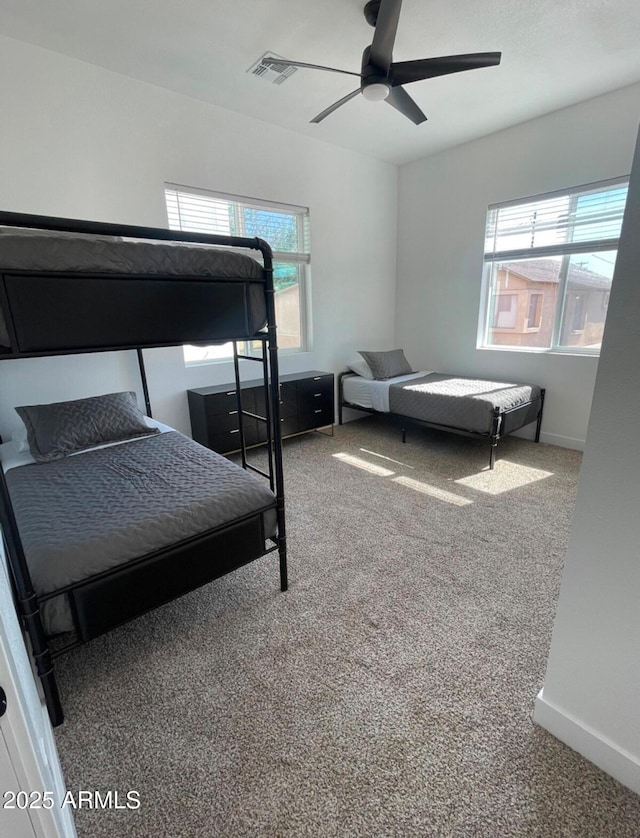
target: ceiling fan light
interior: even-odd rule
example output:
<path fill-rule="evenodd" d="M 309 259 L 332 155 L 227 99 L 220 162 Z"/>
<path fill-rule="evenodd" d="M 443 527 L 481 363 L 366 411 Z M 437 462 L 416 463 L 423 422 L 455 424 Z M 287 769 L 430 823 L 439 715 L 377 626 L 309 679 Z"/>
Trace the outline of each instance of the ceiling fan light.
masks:
<path fill-rule="evenodd" d="M 390 92 L 390 87 L 387 83 L 381 82 L 375 82 L 362 87 L 362 95 L 369 101 L 377 102 L 386 99 Z"/>

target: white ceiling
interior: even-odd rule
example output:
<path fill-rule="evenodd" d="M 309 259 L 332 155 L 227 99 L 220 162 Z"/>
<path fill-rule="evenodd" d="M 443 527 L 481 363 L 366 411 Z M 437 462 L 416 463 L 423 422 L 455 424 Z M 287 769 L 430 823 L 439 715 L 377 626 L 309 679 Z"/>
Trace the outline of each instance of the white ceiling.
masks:
<path fill-rule="evenodd" d="M 404 163 L 629 84 L 640 81 L 640 2 L 636 0 L 471 0 L 404 0 L 394 51 L 394 61 L 473 52 L 502 51 L 502 65 L 420 82 L 406 86 L 429 120 L 418 127 L 385 103 L 371 103 L 358 96 L 316 126 L 308 123 L 313 116 L 359 86 L 357 78 L 301 68 L 281 86 L 245 72 L 266 51 L 294 60 L 326 65 L 359 72 L 362 50 L 372 41 L 373 31 L 361 13 L 366 0 L 29 0 L 0 0 L 0 33 L 325 141 L 395 163 Z"/>

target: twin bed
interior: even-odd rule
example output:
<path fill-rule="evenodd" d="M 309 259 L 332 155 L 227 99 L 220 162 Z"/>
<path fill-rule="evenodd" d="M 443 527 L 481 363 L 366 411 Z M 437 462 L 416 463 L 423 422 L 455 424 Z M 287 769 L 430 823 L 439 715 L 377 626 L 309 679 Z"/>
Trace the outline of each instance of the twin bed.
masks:
<path fill-rule="evenodd" d="M 411 423 L 485 440 L 490 444 L 489 467 L 494 469 L 497 445 L 502 438 L 518 429 L 535 422 L 535 442 L 539 441 L 545 390 L 536 385 L 479 379 L 431 372 L 412 372 L 401 350 L 386 352 L 362 352 L 364 361 L 354 362 L 351 368 L 338 376 L 339 400 L 339 424 L 343 423 L 343 411 L 345 407 L 372 413 L 380 412 L 394 415 L 401 423 L 403 443 L 406 439 L 406 427 Z"/>
<path fill-rule="evenodd" d="M 133 392 L 112 393 L 48 405 L 17 405 L 28 435 L 0 445 L 0 522 L 8 556 L 17 609 L 28 634 L 52 724 L 61 724 L 63 717 L 52 661 L 68 650 L 272 551 L 278 551 L 281 589 L 287 589 L 285 517 L 279 410 L 279 389 L 271 250 L 264 241 L 0 213 L 0 328 L 0 360 L 106 350 L 136 351 L 146 409 L 140 410 Z M 240 416 L 242 468 L 152 418 L 142 350 L 153 347 L 229 340 L 258 341 L 265 391 L 268 463 L 266 472 L 247 462 L 242 427 L 243 408 L 238 351 L 234 348 L 237 408 Z M 259 250 L 263 264 L 245 253 L 220 250 L 219 246 Z M 73 630 L 72 640 L 52 649 L 52 636 Z"/>

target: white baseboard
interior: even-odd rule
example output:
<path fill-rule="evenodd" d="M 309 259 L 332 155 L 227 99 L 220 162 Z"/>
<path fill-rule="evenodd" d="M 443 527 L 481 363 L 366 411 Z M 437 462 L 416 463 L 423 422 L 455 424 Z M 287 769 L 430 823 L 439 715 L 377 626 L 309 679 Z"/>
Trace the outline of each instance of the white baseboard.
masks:
<path fill-rule="evenodd" d="M 536 698 L 533 717 L 534 722 L 637 794 L 640 794 L 640 760 L 614 743 L 546 700 L 542 689 Z"/>
<path fill-rule="evenodd" d="M 546 433 L 542 431 L 540 438 L 541 442 L 561 447 L 582 451 L 585 449 L 585 440 Z"/>

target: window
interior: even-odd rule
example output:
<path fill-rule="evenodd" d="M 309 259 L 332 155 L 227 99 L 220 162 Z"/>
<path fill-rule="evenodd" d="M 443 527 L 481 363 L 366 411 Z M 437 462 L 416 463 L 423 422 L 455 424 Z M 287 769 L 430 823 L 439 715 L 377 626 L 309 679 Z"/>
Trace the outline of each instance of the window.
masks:
<path fill-rule="evenodd" d="M 536 292 L 532 292 L 529 297 L 529 308 L 527 325 L 528 329 L 540 329 L 543 294 Z"/>
<path fill-rule="evenodd" d="M 494 329 L 513 329 L 516 325 L 517 314 L 518 296 L 514 294 L 506 294 L 502 293 L 497 295 L 496 300 L 493 323 Z"/>
<path fill-rule="evenodd" d="M 231 235 L 262 238 L 270 244 L 273 254 L 276 317 L 279 351 L 304 351 L 306 347 L 306 296 L 307 274 L 310 255 L 309 213 L 307 208 L 265 202 L 248 198 L 165 184 L 165 197 L 170 229 L 211 234 Z M 230 359 L 233 354 L 232 343 L 212 346 L 184 346 L 185 363 L 192 364 Z M 250 354 L 253 346 L 245 344 L 241 347 L 241 354 Z"/>
<path fill-rule="evenodd" d="M 486 231 L 483 286 L 479 330 L 479 346 L 570 351 L 597 354 L 600 350 L 627 193 L 627 180 L 618 179 L 577 189 L 489 207 Z"/>

